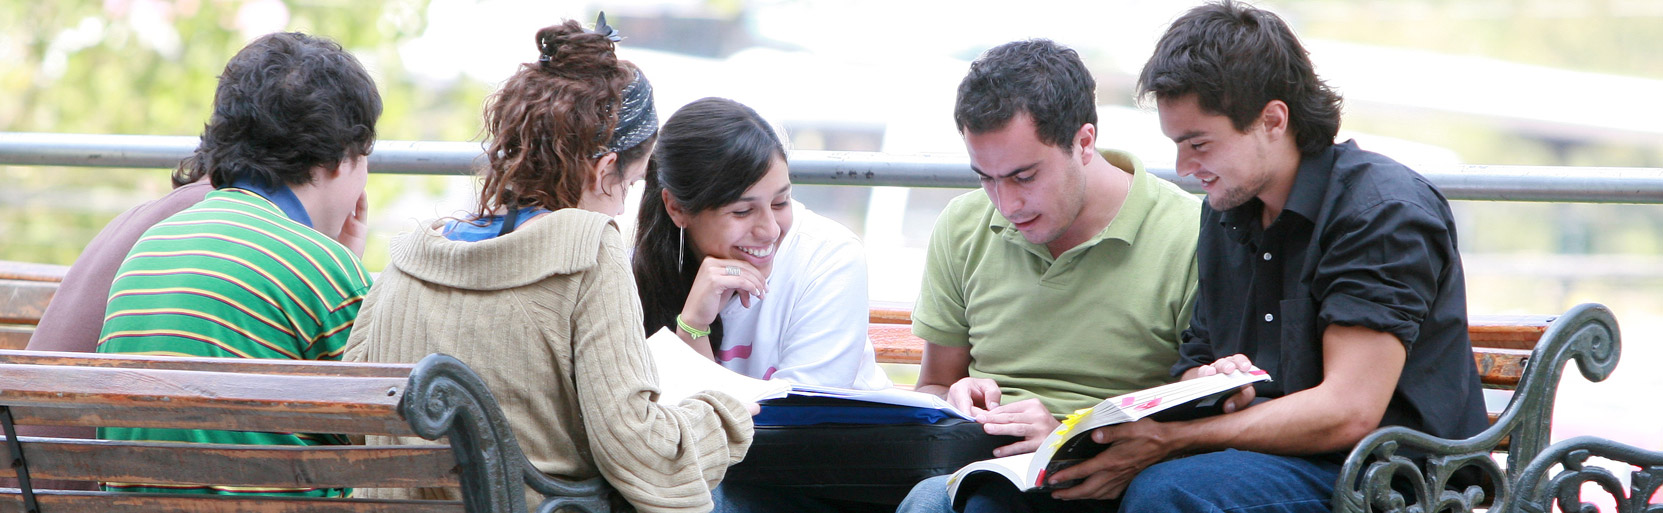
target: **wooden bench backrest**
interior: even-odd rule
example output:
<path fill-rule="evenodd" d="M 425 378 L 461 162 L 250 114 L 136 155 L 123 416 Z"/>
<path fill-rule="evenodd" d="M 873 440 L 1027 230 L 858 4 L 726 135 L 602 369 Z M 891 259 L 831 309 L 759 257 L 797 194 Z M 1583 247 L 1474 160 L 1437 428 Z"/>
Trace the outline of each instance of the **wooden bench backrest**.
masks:
<path fill-rule="evenodd" d="M 0 351 L 0 405 L 9 406 L 17 425 L 104 426 L 414 436 L 399 409 L 415 365 L 364 364 L 7 351 Z M 449 446 L 272 446 L 212 445 L 19 437 L 32 479 L 145 483 L 163 485 L 223 485 L 253 487 L 425 487 L 458 486 L 458 466 Z M 379 501 L 274 501 L 269 498 L 226 498 L 86 492 L 41 492 L 38 498 L 44 511 L 133 511 L 198 510 L 189 501 L 210 501 L 214 510 L 269 511 L 458 511 L 460 502 L 414 503 Z M 0 443 L 0 461 L 11 461 L 11 451 Z M 16 477 L 15 469 L 0 466 L 0 477 Z M 17 505 L 0 500 L 0 513 Z"/>
<path fill-rule="evenodd" d="M 48 303 L 56 292 L 69 267 L 6 261 L 0 261 L 0 349 L 21 349 L 25 347 Z"/>
<path fill-rule="evenodd" d="M 1474 315 L 1469 320 L 1469 334 L 1474 350 L 1475 363 L 1482 382 L 1489 388 L 1511 389 L 1517 386 L 1533 348 L 1556 316 L 1496 315 Z M 925 342 L 912 334 L 910 327 L 911 317 L 911 304 L 874 301 L 870 313 L 869 334 L 877 353 L 877 360 L 883 363 L 918 364 L 921 360 Z"/>

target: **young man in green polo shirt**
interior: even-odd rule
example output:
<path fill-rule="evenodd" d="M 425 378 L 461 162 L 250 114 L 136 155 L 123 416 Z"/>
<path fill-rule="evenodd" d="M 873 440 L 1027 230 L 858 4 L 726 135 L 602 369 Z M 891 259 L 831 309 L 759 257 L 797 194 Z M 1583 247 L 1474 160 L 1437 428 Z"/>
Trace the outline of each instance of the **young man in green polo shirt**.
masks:
<path fill-rule="evenodd" d="M 983 190 L 956 197 L 939 217 L 930 242 L 924 279 L 913 317 L 913 333 L 927 340 L 917 390 L 938 395 L 975 416 L 989 434 L 1019 436 L 1023 441 L 997 449 L 990 457 L 1032 452 L 1063 416 L 1108 397 L 1167 383 L 1182 331 L 1189 325 L 1196 286 L 1199 199 L 1146 172 L 1136 158 L 1124 152 L 1097 150 L 1095 83 L 1076 53 L 1047 40 L 1028 40 L 994 47 L 977 60 L 960 86 L 954 115 Z M 927 480 L 916 486 L 898 511 L 946 511 L 945 476 Z"/>

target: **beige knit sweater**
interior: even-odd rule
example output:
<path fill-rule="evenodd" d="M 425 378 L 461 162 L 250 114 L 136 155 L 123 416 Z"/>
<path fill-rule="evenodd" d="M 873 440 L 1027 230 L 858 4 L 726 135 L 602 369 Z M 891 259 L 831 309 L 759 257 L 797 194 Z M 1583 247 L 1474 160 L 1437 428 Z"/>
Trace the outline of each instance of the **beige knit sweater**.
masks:
<path fill-rule="evenodd" d="M 532 219 L 508 235 L 480 242 L 451 241 L 440 236 L 436 224 L 421 232 L 401 234 L 391 242 L 391 262 L 368 292 L 343 357 L 348 361 L 412 363 L 433 352 L 449 354 L 468 364 L 488 384 L 531 463 L 544 473 L 577 480 L 601 475 L 641 512 L 702 512 L 712 509 L 711 493 L 730 465 L 742 460 L 752 439 L 752 421 L 743 404 L 728 396 L 707 391 L 674 406 L 657 404 L 656 373 L 644 342 L 640 306 L 620 233 L 608 216 L 578 209 L 564 209 Z M 382 490 L 359 490 L 358 495 L 389 498 L 459 498 L 457 490 Z M 369 445 L 432 443 L 415 438 L 368 437 Z M 528 505 L 534 510 L 541 496 L 527 489 Z"/>

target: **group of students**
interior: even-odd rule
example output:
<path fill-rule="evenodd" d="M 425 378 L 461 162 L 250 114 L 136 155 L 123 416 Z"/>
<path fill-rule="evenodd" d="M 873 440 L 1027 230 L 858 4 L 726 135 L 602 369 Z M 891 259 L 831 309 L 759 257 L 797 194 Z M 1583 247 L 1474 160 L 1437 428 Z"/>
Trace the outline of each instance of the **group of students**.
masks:
<path fill-rule="evenodd" d="M 718 484 L 749 449 L 757 406 L 711 391 L 677 404 L 660 404 L 644 338 L 666 328 L 706 357 L 747 376 L 864 389 L 890 387 L 867 338 L 866 263 L 852 232 L 792 201 L 785 146 L 758 113 L 729 99 L 705 98 L 679 109 L 660 127 L 648 78 L 613 53 L 618 33 L 601 21 L 590 31 L 571 20 L 536 33 L 538 59 L 524 64 L 485 104 L 486 159 L 476 208 L 393 238 L 389 266 L 373 283 L 363 267 L 366 165 L 382 103 L 359 61 L 328 40 L 295 33 L 270 34 L 249 44 L 225 66 L 199 149 L 176 172 L 174 193 L 123 214 L 88 246 L 44 316 L 29 349 L 407 363 L 439 351 L 466 361 L 491 388 L 533 466 L 574 480 L 602 476 L 638 511 L 809 511 L 837 506 L 768 489 Z M 1318 78 L 1296 36 L 1272 13 L 1229 1 L 1198 6 L 1172 23 L 1138 80 L 1138 94 L 1154 99 L 1163 131 L 1178 147 L 1177 173 L 1201 181 L 1206 202 L 1145 171 L 1135 155 L 1098 148 L 1095 82 L 1075 52 L 1046 40 L 1014 41 L 983 53 L 959 87 L 954 117 L 983 188 L 952 200 L 932 233 L 912 330 L 927 342 L 916 390 L 941 396 L 982 423 L 987 433 L 1022 438 L 988 456 L 1027 453 L 1068 414 L 1108 397 L 1172 381 L 1257 367 L 1276 378 L 1236 393 L 1221 416 L 1186 422 L 1141 421 L 1094 431 L 1108 451 L 1046 479 L 1080 484 L 1037 495 L 987 483 L 949 502 L 944 476 L 917 483 L 899 511 L 1326 511 L 1343 454 L 1365 434 L 1383 425 L 1403 425 L 1451 439 L 1482 430 L 1485 413 L 1465 328 L 1464 283 L 1449 204 L 1433 185 L 1400 163 L 1335 140 L 1341 99 Z M 104 428 L 96 436 L 110 439 L 289 445 L 349 443 L 339 435 Z M 349 491 L 155 487 L 106 482 L 107 488 L 142 491 L 340 495 Z M 646 181 L 633 244 L 615 227 L 630 186 Z M 455 489 L 356 490 L 356 496 L 455 499 Z M 366 444 L 423 444 L 421 439 L 369 439 Z"/>

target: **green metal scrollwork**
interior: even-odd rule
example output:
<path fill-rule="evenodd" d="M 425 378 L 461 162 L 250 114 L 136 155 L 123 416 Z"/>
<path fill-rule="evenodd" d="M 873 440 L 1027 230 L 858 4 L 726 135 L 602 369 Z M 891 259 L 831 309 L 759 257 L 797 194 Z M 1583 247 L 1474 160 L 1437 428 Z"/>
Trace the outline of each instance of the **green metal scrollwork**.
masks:
<path fill-rule="evenodd" d="M 1614 499 L 1618 513 L 1663 513 L 1663 504 L 1647 504 L 1663 484 L 1663 452 L 1653 452 L 1596 437 L 1584 436 L 1557 443 L 1545 450 L 1521 472 L 1515 503 L 1493 510 L 1499 513 L 1545 513 L 1551 510 L 1556 499 L 1562 511 L 1597 511 L 1596 506 L 1582 501 L 1582 484 L 1595 483 Z M 1633 473 L 1628 490 L 1624 490 L 1620 480 L 1605 468 L 1584 466 L 1591 455 L 1642 467 L 1640 471 Z M 1543 479 L 1556 464 L 1564 469 L 1550 479 Z"/>
<path fill-rule="evenodd" d="M 1558 318 L 1541 338 L 1533 352 L 1523 376 L 1507 408 L 1490 428 L 1465 440 L 1448 440 L 1399 426 L 1380 428 L 1360 441 L 1347 458 L 1336 484 L 1333 506 L 1337 513 L 1383 512 L 1426 513 L 1469 512 L 1484 505 L 1486 494 L 1478 485 L 1452 490 L 1451 477 L 1464 468 L 1477 468 L 1494 486 L 1493 504 L 1502 509 L 1510 502 L 1523 467 L 1545 448 L 1550 436 L 1553 402 L 1565 363 L 1574 360 L 1584 377 L 1595 382 L 1605 379 L 1615 367 L 1620 355 L 1620 334 L 1614 315 L 1603 305 L 1582 303 Z M 1489 456 L 1504 439 L 1509 440 L 1506 472 Z M 1425 455 L 1418 460 L 1399 451 Z M 1394 490 L 1394 477 L 1399 486 Z"/>
<path fill-rule="evenodd" d="M 527 512 L 523 482 L 546 497 L 537 511 L 549 513 L 563 509 L 591 513 L 607 513 L 611 489 L 601 477 L 577 482 L 550 477 L 537 471 L 524 456 L 509 425 L 488 388 L 478 376 L 462 362 L 448 355 L 432 354 L 420 361 L 410 376 L 408 388 L 398 407 L 417 435 L 433 441 L 447 435 L 461 473 L 460 477 L 464 506 L 469 512 Z"/>

